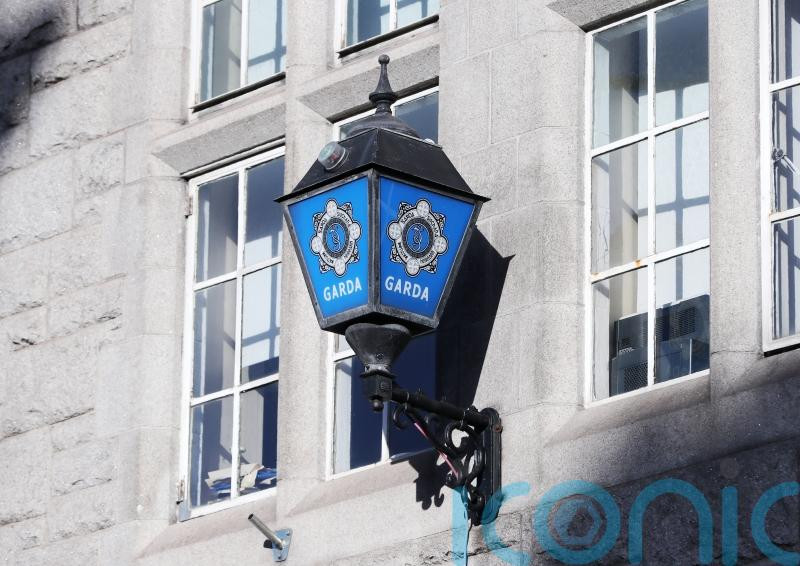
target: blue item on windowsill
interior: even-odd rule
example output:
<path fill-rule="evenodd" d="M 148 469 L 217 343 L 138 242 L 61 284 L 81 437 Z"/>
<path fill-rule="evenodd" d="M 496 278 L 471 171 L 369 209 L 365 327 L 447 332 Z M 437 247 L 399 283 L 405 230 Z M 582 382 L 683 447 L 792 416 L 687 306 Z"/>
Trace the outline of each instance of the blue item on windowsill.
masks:
<path fill-rule="evenodd" d="M 259 489 L 269 487 L 268 485 L 259 485 L 269 480 L 269 484 L 276 478 L 277 472 L 274 468 L 263 468 L 257 472 L 255 485 L 254 488 Z M 219 498 L 230 494 L 231 484 L 230 478 L 216 480 L 212 485 L 211 488 L 216 493 Z"/>

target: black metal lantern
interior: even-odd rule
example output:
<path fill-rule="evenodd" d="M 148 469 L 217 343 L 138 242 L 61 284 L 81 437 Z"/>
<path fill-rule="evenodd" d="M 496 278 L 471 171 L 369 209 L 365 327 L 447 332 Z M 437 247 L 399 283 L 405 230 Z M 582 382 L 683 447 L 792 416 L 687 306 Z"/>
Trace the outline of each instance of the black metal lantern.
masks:
<path fill-rule="evenodd" d="M 388 81 L 388 55 L 380 56 L 381 71 L 378 86 L 369 98 L 376 108 L 375 114 L 360 122 L 343 141 L 326 144 L 315 163 L 290 194 L 279 197 L 321 329 L 343 334 L 366 367 L 363 377 L 366 394 L 377 411 L 388 401 L 399 403 L 394 416 L 395 424 L 414 423 L 447 460 L 451 470 L 447 483 L 452 487 L 465 487 L 472 523 L 479 523 L 486 499 L 499 489 L 499 448 L 500 418 L 494 409 L 461 408 L 399 389 L 389 367 L 413 334 L 437 327 L 485 197 L 474 194 L 439 145 L 424 139 L 390 112 L 397 98 Z"/>

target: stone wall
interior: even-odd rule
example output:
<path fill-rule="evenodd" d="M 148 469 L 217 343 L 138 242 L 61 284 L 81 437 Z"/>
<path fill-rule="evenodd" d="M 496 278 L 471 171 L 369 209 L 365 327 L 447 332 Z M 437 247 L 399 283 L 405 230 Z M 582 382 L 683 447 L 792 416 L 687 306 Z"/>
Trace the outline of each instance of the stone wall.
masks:
<path fill-rule="evenodd" d="M 93 564 L 132 563 L 144 540 L 144 532 L 175 519 L 171 503 L 175 499 L 176 417 L 179 409 L 180 333 L 183 257 L 184 183 L 149 153 L 152 138 L 185 119 L 186 42 L 181 22 L 187 12 L 180 3 L 116 0 L 22 1 L 5 2 L 0 30 L 0 312 L 0 451 L 5 479 L 0 487 L 0 550 L 5 564 Z M 178 32 L 161 33 L 177 20 Z"/>
<path fill-rule="evenodd" d="M 708 499 L 714 516 L 714 558 L 719 563 L 721 488 L 737 486 L 740 502 L 740 564 L 765 561 L 749 533 L 749 513 L 760 494 L 773 485 L 797 480 L 798 349 L 766 357 L 761 352 L 757 0 L 740 0 L 732 11 L 727 0 L 710 0 L 712 342 L 711 375 L 585 408 L 585 212 L 584 159 L 585 31 L 609 19 L 657 4 L 650 0 L 443 0 L 439 22 L 338 60 L 333 48 L 333 1 L 290 0 L 286 79 L 202 111 L 188 111 L 190 2 L 186 0 L 11 0 L 0 24 L 0 415 L 0 457 L 6 477 L 0 484 L 0 547 L 8 564 L 255 564 L 272 560 L 246 518 L 253 511 L 272 526 L 295 530 L 288 565 L 463 564 L 453 540 L 453 501 L 430 454 L 326 480 L 328 338 L 319 331 L 292 248 L 284 245 L 277 495 L 179 523 L 177 517 L 186 215 L 191 213 L 182 175 L 285 137 L 287 191 L 299 180 L 331 134 L 331 122 L 362 110 L 377 78 L 377 55 L 389 53 L 391 85 L 402 94 L 439 83 L 440 143 L 473 188 L 489 197 L 440 331 L 439 372 L 447 399 L 497 408 L 503 417 L 503 484 L 526 487 L 502 503 L 495 541 L 483 526 L 469 532 L 469 564 L 553 563 L 531 529 L 534 510 L 547 490 L 569 479 L 595 482 L 609 491 L 621 509 L 623 529 L 603 562 L 614 565 L 628 560 L 626 518 L 639 491 L 661 478 L 690 480 Z M 646 514 L 645 560 L 651 564 L 693 563 L 697 555 L 697 521 L 681 497 L 664 496 Z M 797 499 L 786 498 L 769 514 L 768 531 L 783 548 L 799 549 Z"/>

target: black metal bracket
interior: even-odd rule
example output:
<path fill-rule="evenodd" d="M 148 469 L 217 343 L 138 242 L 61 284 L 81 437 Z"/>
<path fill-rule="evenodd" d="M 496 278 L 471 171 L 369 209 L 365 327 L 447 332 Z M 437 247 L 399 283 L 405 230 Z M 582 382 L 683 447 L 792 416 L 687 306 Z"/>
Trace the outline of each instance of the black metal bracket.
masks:
<path fill-rule="evenodd" d="M 479 411 L 473 406 L 466 408 L 429 398 L 421 392 L 409 392 L 397 386 L 389 367 L 411 338 L 408 329 L 399 325 L 378 325 L 361 323 L 349 327 L 345 333 L 348 341 L 366 368 L 362 375 L 365 396 L 370 400 L 374 411 L 382 411 L 385 403 L 392 402 L 396 404 L 392 412 L 392 422 L 401 430 L 414 425 L 445 460 L 450 469 L 446 477 L 446 485 L 453 489 L 463 488 L 464 501 L 471 523 L 478 526 L 485 519 L 490 522 L 495 517 L 482 517 L 488 500 L 501 488 L 501 443 L 502 423 L 498 412 L 490 407 Z"/>

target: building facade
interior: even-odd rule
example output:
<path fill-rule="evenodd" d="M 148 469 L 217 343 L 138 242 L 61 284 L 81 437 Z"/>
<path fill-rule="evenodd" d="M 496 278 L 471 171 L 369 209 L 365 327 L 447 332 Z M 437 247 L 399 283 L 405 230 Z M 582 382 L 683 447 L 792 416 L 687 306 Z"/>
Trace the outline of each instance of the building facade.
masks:
<path fill-rule="evenodd" d="M 796 564 L 800 558 L 797 407 L 800 396 L 800 230 L 800 187 L 792 95 L 800 83 L 792 34 L 800 28 L 800 2 L 791 0 L 177 0 L 10 0 L 0 21 L 0 378 L 0 554 L 7 565 L 137 564 L 144 565 L 271 563 L 273 556 L 247 518 L 252 512 L 273 528 L 293 529 L 287 564 L 304 565 L 644 563 Z M 343 340 L 320 330 L 275 198 L 293 189 L 327 142 L 343 138 L 372 109 L 366 97 L 378 81 L 378 54 L 389 54 L 395 114 L 444 150 L 476 193 L 488 196 L 439 329 L 415 338 L 395 368 L 400 385 L 460 404 L 497 408 L 503 421 L 502 485 L 498 519 L 467 529 L 458 496 L 444 486 L 445 465 L 413 429 L 394 428 L 390 412 L 372 413 L 359 388 L 360 364 Z"/>

